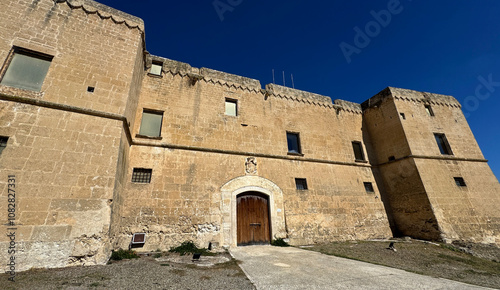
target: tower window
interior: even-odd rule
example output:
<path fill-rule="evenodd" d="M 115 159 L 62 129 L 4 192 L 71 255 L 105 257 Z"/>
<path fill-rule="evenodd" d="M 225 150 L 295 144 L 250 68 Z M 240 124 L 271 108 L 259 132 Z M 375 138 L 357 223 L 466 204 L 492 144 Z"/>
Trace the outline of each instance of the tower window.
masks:
<path fill-rule="evenodd" d="M 428 115 L 431 116 L 435 116 L 433 111 L 431 105 L 425 105 L 425 109 Z"/>
<path fill-rule="evenodd" d="M 352 144 L 353 149 L 356 161 L 365 161 L 365 159 L 363 151 L 362 143 L 358 141 L 353 141 Z"/>
<path fill-rule="evenodd" d="M 162 71 L 163 63 L 159 62 L 153 62 L 149 73 L 152 75 L 159 76 L 163 75 L 162 74 Z"/>
<path fill-rule="evenodd" d="M 305 178 L 295 178 L 296 189 L 299 190 L 306 190 L 308 189 L 307 182 Z"/>
<path fill-rule="evenodd" d="M 461 187 L 465 187 L 467 186 L 463 178 L 461 177 L 454 177 L 455 182 L 457 186 Z"/>
<path fill-rule="evenodd" d="M 367 193 L 373 193 L 375 192 L 373 186 L 371 182 L 364 182 L 364 186 Z"/>
<path fill-rule="evenodd" d="M 0 155 L 4 149 L 5 149 L 7 145 L 8 137 L 2 136 L 0 136 Z"/>
<path fill-rule="evenodd" d="M 230 99 L 226 98 L 225 101 L 225 115 L 232 116 L 237 116 L 237 100 Z"/>
<path fill-rule="evenodd" d="M 442 155 L 453 155 L 453 153 L 449 144 L 446 138 L 445 134 L 438 133 L 434 133 L 434 135 L 440 151 Z"/>
<path fill-rule="evenodd" d="M 301 154 L 301 149 L 300 142 L 299 133 L 297 133 L 287 132 L 287 136 L 288 152 L 290 154 Z"/>
<path fill-rule="evenodd" d="M 160 137 L 161 133 L 161 129 L 162 123 L 163 112 L 152 111 L 144 109 L 142 117 L 140 129 L 139 134 L 144 136 L 153 137 Z"/>
<path fill-rule="evenodd" d="M 3 76 L 0 82 L 0 84 L 17 88 L 35 91 L 40 91 L 44 80 L 48 71 L 52 58 L 51 56 L 15 47 L 13 55 Z"/>

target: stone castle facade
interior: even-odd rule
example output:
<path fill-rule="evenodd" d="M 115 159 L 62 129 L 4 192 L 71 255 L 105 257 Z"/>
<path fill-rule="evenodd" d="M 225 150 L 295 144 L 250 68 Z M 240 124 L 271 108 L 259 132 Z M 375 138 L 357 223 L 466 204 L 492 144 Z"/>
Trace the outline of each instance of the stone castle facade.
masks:
<path fill-rule="evenodd" d="M 150 55 L 145 49 L 144 23 L 141 19 L 89 0 L 3 0 L 0 15 L 0 174 L 2 233 L 15 232 L 16 269 L 105 263 L 113 249 L 129 247 L 134 233 L 146 233 L 145 243 L 138 245 L 137 251 L 165 250 L 191 239 L 201 246 L 232 247 L 243 244 L 266 243 L 275 238 L 286 238 L 295 245 L 344 240 L 386 238 L 394 235 L 441 241 L 463 240 L 500 244 L 500 185 L 485 160 L 456 99 L 452 97 L 389 87 L 363 103 L 358 104 L 271 84 L 262 87 L 259 81 Z M 0 242 L 0 260 L 9 261 L 10 237 L 3 233 Z M 15 207 L 15 219 L 9 219 L 9 209 Z"/>

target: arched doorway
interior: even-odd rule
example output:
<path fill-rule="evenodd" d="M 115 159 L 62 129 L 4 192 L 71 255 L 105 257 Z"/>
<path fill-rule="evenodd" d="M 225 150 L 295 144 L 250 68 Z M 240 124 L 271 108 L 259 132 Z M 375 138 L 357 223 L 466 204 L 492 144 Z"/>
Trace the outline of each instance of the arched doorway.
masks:
<path fill-rule="evenodd" d="M 267 195 L 253 191 L 241 193 L 237 197 L 237 245 L 239 246 L 243 245 L 266 244 L 270 244 L 270 237 L 269 202 L 269 198 Z"/>

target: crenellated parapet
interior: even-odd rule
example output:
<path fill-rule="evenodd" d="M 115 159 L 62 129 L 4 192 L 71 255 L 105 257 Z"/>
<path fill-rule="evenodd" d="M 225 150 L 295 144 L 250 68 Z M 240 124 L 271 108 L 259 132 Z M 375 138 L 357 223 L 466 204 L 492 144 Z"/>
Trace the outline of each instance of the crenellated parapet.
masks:
<path fill-rule="evenodd" d="M 388 87 L 383 90 L 377 94 L 361 104 L 363 110 L 374 107 L 378 106 L 385 98 L 393 98 L 397 100 L 415 102 L 426 104 L 438 105 L 458 108 L 462 108 L 460 104 L 455 98 L 451 96 L 425 92 L 421 92 L 407 89 L 396 88 L 392 87 Z"/>

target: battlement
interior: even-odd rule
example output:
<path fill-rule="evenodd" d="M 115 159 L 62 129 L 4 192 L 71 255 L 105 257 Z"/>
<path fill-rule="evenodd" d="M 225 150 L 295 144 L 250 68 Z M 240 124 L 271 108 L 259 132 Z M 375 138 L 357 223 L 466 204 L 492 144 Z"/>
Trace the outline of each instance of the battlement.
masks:
<path fill-rule="evenodd" d="M 460 104 L 453 96 L 431 93 L 399 88 L 392 87 L 388 87 L 383 90 L 374 96 L 362 103 L 361 106 L 363 110 L 377 106 L 386 98 L 393 98 L 397 100 L 419 102 L 427 104 L 441 105 L 454 107 L 461 108 Z"/>

